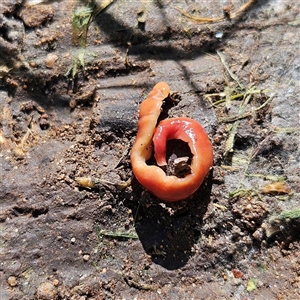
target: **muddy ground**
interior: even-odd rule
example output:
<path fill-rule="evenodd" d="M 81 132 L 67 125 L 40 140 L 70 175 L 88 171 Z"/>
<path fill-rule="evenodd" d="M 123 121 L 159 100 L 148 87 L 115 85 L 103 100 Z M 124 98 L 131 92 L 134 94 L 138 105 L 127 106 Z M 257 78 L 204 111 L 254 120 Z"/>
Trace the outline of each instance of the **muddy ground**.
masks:
<path fill-rule="evenodd" d="M 54 1 L 6 0 L 0 3 L 0 168 L 1 238 L 0 299 L 293 299 L 300 299 L 300 226 L 299 199 L 300 195 L 299 102 L 299 35 L 300 1 L 259 0 L 235 15 L 246 1 L 98 1 L 94 7 L 83 1 L 63 0 Z M 199 191 L 188 200 L 172 203 L 162 202 L 141 187 L 132 177 L 129 154 L 136 135 L 139 104 L 158 81 L 166 81 L 170 86 L 174 97 L 179 100 L 168 112 L 168 116 L 187 116 L 198 120 L 206 130 L 212 142 L 215 156 L 213 168 Z M 185 16 L 185 12 L 196 16 L 214 18 L 226 16 L 222 21 L 201 23 Z M 86 182 L 81 186 L 76 180 L 79 176 L 90 178 L 94 183 Z M 177 147 L 174 140 L 169 146 L 169 151 Z"/>

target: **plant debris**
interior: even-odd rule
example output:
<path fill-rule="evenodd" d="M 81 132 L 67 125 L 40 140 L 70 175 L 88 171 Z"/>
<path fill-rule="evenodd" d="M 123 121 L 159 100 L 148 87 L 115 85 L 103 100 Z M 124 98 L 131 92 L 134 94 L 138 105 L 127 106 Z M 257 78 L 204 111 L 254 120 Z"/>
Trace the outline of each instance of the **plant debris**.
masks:
<path fill-rule="evenodd" d="M 282 181 L 277 181 L 279 182 L 275 182 L 268 184 L 261 188 L 261 192 L 267 194 L 287 194 L 291 193 L 292 189 L 291 191 L 290 185 L 289 187 L 286 182 Z"/>

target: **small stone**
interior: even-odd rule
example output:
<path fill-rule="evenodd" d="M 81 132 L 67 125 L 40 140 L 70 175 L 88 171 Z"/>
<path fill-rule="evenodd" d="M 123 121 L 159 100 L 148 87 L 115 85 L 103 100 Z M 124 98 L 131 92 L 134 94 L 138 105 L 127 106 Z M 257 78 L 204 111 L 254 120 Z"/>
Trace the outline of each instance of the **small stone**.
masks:
<path fill-rule="evenodd" d="M 71 242 L 73 245 L 76 241 L 76 238 L 74 236 L 71 240 Z"/>
<path fill-rule="evenodd" d="M 55 63 L 58 58 L 58 56 L 57 55 L 53 53 L 49 53 L 46 58 L 45 61 L 46 67 L 51 69 L 53 68 Z"/>
<path fill-rule="evenodd" d="M 69 105 L 71 108 L 75 108 L 77 104 L 77 101 L 75 99 L 71 99 L 69 103 Z"/>
<path fill-rule="evenodd" d="M 39 105 L 38 106 L 37 104 L 36 109 L 40 114 L 44 114 L 45 113 L 45 109 L 43 108 Z"/>
<path fill-rule="evenodd" d="M 244 276 L 243 272 L 238 269 L 233 269 L 232 272 L 235 278 L 242 278 Z"/>
<path fill-rule="evenodd" d="M 65 176 L 65 174 L 61 174 L 57 176 L 57 180 L 64 180 Z"/>
<path fill-rule="evenodd" d="M 43 118 L 41 118 L 39 122 L 39 123 L 41 130 L 47 130 L 50 126 L 50 124 L 48 120 Z"/>
<path fill-rule="evenodd" d="M 57 292 L 55 286 L 50 282 L 42 282 L 37 289 L 36 294 L 36 299 L 43 300 L 50 300 L 57 299 Z"/>
<path fill-rule="evenodd" d="M 217 32 L 215 36 L 216 38 L 221 39 L 223 37 L 224 33 L 222 32 Z"/>
<path fill-rule="evenodd" d="M 17 278 L 14 276 L 10 276 L 7 280 L 8 284 L 12 287 L 13 287 L 17 286 L 18 282 L 17 283 Z"/>
<path fill-rule="evenodd" d="M 258 229 L 252 234 L 255 239 L 259 241 L 261 241 L 263 239 L 264 231 L 263 233 L 263 228 L 260 228 Z"/>
<path fill-rule="evenodd" d="M 85 262 L 89 261 L 90 257 L 90 255 L 86 255 L 88 254 L 84 255 L 83 254 L 83 259 Z"/>
<path fill-rule="evenodd" d="M 59 284 L 59 280 L 58 279 L 54 279 L 53 282 L 53 284 L 56 288 Z"/>
<path fill-rule="evenodd" d="M 181 177 L 185 177 L 185 175 L 187 175 L 191 173 L 191 167 L 188 163 L 189 159 L 189 157 L 180 157 L 175 159 L 174 160 L 174 166 L 175 170 L 174 171 L 176 176 Z"/>

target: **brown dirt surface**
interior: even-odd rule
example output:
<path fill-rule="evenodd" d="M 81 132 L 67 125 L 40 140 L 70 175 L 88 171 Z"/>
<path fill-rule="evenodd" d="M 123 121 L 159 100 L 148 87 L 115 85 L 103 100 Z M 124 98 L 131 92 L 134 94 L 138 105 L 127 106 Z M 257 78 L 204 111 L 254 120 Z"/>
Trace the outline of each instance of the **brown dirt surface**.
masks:
<path fill-rule="evenodd" d="M 0 300 L 51 299 L 154 299 L 300 299 L 300 168 L 299 127 L 300 1 L 263 0 L 250 1 L 248 6 L 239 11 L 247 1 L 185 0 L 137 1 L 101 0 L 92 1 L 58 0 L 3 0 L 0 5 Z M 175 203 L 162 202 L 144 189 L 132 176 L 129 155 L 137 132 L 138 106 L 158 81 L 168 82 L 176 103 L 164 111 L 163 117 L 187 116 L 200 122 L 208 133 L 214 149 L 214 165 L 200 189 L 189 199 Z M 186 157 L 190 154 L 180 142 L 173 141 L 168 144 L 168 151 L 182 148 Z M 223 20 L 200 22 L 195 17 Z"/>

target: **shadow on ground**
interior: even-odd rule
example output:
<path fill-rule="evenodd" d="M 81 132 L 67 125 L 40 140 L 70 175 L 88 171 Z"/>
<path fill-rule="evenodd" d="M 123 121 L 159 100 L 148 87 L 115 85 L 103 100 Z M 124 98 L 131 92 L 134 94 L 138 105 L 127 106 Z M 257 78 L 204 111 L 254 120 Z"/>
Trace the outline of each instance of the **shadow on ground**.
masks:
<path fill-rule="evenodd" d="M 146 253 L 151 256 L 152 261 L 170 270 L 181 268 L 185 265 L 193 254 L 192 249 L 194 245 L 200 237 L 201 233 L 201 226 L 203 221 L 203 217 L 207 210 L 207 207 L 210 201 L 210 196 L 212 185 L 212 173 L 211 171 L 206 180 L 199 190 L 189 199 L 184 201 L 180 201 L 176 203 L 159 203 L 160 200 L 156 198 L 142 188 L 139 183 L 135 181 L 133 185 L 134 199 L 126 204 L 132 211 L 135 221 L 135 228 L 141 242 Z"/>

